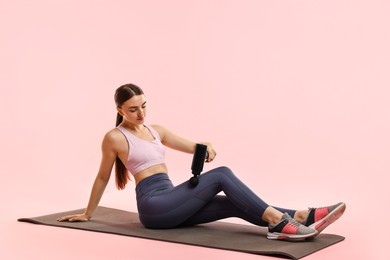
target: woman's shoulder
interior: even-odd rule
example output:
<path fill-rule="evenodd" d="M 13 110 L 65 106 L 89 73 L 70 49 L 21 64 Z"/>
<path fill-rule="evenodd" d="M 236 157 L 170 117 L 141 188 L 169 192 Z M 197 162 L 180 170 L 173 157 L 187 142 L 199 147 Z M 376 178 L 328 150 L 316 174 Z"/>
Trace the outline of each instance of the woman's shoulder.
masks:
<path fill-rule="evenodd" d="M 156 131 L 160 136 L 163 136 L 166 130 L 167 129 L 163 126 L 158 124 L 153 124 L 149 125 L 152 129 Z"/>
<path fill-rule="evenodd" d="M 167 128 L 162 125 L 158 124 L 152 124 L 148 126 L 152 127 L 154 130 L 159 131 L 165 131 L 166 129 Z"/>
<path fill-rule="evenodd" d="M 121 131 L 117 128 L 114 128 L 110 130 L 104 135 L 104 137 L 103 141 L 106 142 L 115 144 L 116 143 L 120 143 L 126 140 L 125 139 L 125 138 Z"/>
<path fill-rule="evenodd" d="M 127 147 L 123 144 L 127 143 L 125 138 L 118 129 L 115 128 L 110 130 L 104 135 L 101 146 L 103 153 L 112 155 L 113 156 L 117 154 L 122 151 L 123 147 Z"/>

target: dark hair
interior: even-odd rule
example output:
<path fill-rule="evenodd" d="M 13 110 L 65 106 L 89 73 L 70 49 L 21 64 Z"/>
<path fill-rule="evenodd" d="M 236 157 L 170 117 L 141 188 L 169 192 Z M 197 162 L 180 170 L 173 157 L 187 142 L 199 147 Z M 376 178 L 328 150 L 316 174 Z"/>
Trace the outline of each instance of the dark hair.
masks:
<path fill-rule="evenodd" d="M 144 94 L 141 88 L 133 84 L 125 84 L 116 89 L 115 96 L 115 102 L 117 107 L 121 107 L 125 102 L 131 98 L 136 95 L 140 95 Z M 119 158 L 120 157 L 117 157 L 115 162 L 116 184 L 117 188 L 120 189 L 124 189 L 127 183 L 130 178 L 129 173 L 125 166 Z M 116 126 L 118 126 L 123 120 L 123 116 L 118 113 L 117 112 Z"/>

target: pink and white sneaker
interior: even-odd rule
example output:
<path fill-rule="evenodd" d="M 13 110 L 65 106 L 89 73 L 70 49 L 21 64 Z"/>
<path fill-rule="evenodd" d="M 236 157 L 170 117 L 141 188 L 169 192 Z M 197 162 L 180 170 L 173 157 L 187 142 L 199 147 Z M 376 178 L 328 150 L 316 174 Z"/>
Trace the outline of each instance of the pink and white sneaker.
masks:
<path fill-rule="evenodd" d="M 307 218 L 303 221 L 303 225 L 314 229 L 318 231 L 318 233 L 322 232 L 323 230 L 342 216 L 346 208 L 346 204 L 342 202 L 341 202 L 334 205 L 326 207 L 316 208 L 309 208 L 309 214 Z"/>
<path fill-rule="evenodd" d="M 286 213 L 284 213 L 279 223 L 269 225 L 269 231 L 267 234 L 267 239 L 282 240 L 297 241 L 301 241 L 317 236 L 318 232 L 312 228 L 303 225 L 298 222 Z"/>

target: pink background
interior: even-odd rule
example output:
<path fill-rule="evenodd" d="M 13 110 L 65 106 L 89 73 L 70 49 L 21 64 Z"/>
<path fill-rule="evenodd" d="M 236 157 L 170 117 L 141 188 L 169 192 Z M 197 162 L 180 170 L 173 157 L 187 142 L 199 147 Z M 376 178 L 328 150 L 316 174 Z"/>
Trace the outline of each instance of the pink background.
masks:
<path fill-rule="evenodd" d="M 325 231 L 346 236 L 346 241 L 309 256 L 304 259 L 390 259 L 387 246 L 390 193 L 388 187 L 390 144 L 390 77 L 390 4 L 387 0 L 353 1 L 300 1 L 218 0 L 189 1 L 177 0 L 151 1 L 0 0 L 0 76 L 1 210 L 0 259 L 118 259 L 214 259 L 271 259 L 267 257 L 88 232 L 40 226 L 15 222 L 18 217 L 28 217 L 85 207 L 100 160 L 100 143 L 104 133 L 113 127 L 116 113 L 113 98 L 114 90 L 122 84 L 131 82 L 143 87 L 148 99 L 148 123 L 159 123 L 194 141 L 212 141 L 217 149 L 219 157 L 205 170 L 222 165 L 229 165 L 240 178 L 270 204 L 295 208 L 326 205 L 343 200 L 349 206 L 344 216 Z M 133 182 L 123 191 L 117 191 L 111 179 L 100 205 L 136 211 Z M 179 183 L 190 178 L 191 155 L 168 151 L 167 160 L 173 182 Z M 241 223 L 237 218 L 226 220 Z"/>

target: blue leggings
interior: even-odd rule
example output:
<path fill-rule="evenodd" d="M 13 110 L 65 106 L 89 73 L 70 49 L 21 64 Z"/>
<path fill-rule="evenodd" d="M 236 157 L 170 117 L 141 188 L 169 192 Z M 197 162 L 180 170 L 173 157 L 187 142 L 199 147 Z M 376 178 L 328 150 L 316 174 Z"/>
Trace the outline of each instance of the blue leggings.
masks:
<path fill-rule="evenodd" d="M 190 186 L 188 181 L 176 186 L 173 185 L 167 174 L 161 173 L 151 176 L 143 180 L 136 186 L 137 204 L 140 220 L 145 227 L 162 229 L 173 228 L 183 226 L 190 226 L 214 221 L 230 217 L 237 217 L 259 226 L 266 226 L 269 224 L 261 219 L 265 210 L 269 205 L 262 200 L 243 183 L 239 180 L 229 168 L 225 167 L 220 167 L 209 171 L 199 176 L 199 184 L 195 187 Z M 289 213 L 292 217 L 295 213 L 295 210 L 284 209 L 276 207 L 279 211 Z M 216 195 L 222 191 L 226 194 L 224 195 Z"/>

